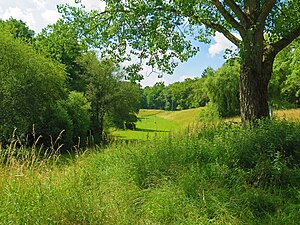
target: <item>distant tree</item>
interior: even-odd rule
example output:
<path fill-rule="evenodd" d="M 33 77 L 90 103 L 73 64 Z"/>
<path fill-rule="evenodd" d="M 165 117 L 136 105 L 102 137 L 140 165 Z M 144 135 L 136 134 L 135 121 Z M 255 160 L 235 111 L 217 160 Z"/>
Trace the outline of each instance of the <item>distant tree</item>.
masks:
<path fill-rule="evenodd" d="M 193 83 L 192 92 L 190 96 L 191 96 L 192 105 L 195 107 L 202 107 L 206 105 L 209 101 L 209 99 L 206 87 L 205 85 L 207 77 L 209 76 L 213 76 L 214 73 L 211 74 L 213 75 L 205 75 L 205 76 L 198 79 Z"/>
<path fill-rule="evenodd" d="M 163 92 L 165 88 L 165 86 L 164 82 L 158 82 L 154 84 L 154 85 L 151 89 L 151 95 L 150 95 L 152 99 L 152 104 L 151 108 L 158 109 L 163 109 L 165 108 L 165 104 L 166 100 Z"/>
<path fill-rule="evenodd" d="M 115 99 L 113 103 L 113 108 L 110 114 L 113 119 L 114 125 L 119 128 L 124 128 L 124 126 L 134 127 L 135 122 L 137 122 L 137 114 L 141 106 L 141 95 L 140 86 L 137 84 L 126 81 L 119 81 L 116 90 Z"/>
<path fill-rule="evenodd" d="M 31 42 L 34 38 L 35 32 L 29 28 L 26 24 L 26 23 L 21 20 L 18 20 L 11 17 L 7 20 L 1 20 L 0 18 L 0 28 L 2 31 L 5 30 L 9 31 L 13 36 L 15 38 L 20 38 L 26 41 L 30 41 Z"/>
<path fill-rule="evenodd" d="M 224 64 L 221 68 L 219 68 L 213 76 L 208 76 L 205 81 L 206 89 L 210 101 L 218 106 L 219 114 L 224 117 L 231 116 L 239 115 L 239 72 L 240 66 L 238 62 L 230 60 Z"/>

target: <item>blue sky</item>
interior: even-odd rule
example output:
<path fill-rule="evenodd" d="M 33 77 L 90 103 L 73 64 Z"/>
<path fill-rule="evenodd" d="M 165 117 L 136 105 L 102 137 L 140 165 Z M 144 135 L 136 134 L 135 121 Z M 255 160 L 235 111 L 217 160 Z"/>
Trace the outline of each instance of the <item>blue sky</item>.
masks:
<path fill-rule="evenodd" d="M 182 81 L 186 78 L 200 77 L 203 71 L 203 70 L 209 66 L 215 69 L 219 68 L 224 62 L 223 54 L 225 49 L 233 46 L 224 36 L 217 32 L 216 37 L 212 37 L 212 41 L 211 44 L 194 43 L 202 49 L 197 55 L 186 62 L 182 63 L 176 68 L 173 75 L 165 75 L 161 78 L 158 78 L 156 74 L 151 74 L 150 76 L 146 76 L 147 72 L 147 67 L 144 71 L 145 79 L 141 82 L 142 86 L 151 86 L 157 82 L 162 81 L 168 84 L 178 81 Z M 30 28 L 36 31 L 36 33 L 40 32 L 45 27 L 49 24 L 55 23 L 60 17 L 56 9 L 56 5 L 67 3 L 75 6 L 75 0 L 15 0 L 11 1 L 5 0 L 0 0 L 0 18 L 7 19 L 11 17 L 25 21 Z M 82 4 L 85 4 L 87 10 L 94 9 L 104 10 L 105 4 L 99 0 L 82 0 Z"/>

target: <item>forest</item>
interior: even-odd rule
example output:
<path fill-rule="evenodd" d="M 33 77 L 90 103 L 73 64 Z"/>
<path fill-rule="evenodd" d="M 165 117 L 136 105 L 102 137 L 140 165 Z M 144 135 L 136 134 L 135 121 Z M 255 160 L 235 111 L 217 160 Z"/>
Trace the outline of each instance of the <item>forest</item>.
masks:
<path fill-rule="evenodd" d="M 300 2 L 296 0 L 287 1 L 265 0 L 234 1 L 230 0 L 193 1 L 171 0 L 128 1 L 106 0 L 104 11 L 88 10 L 77 0 L 77 7 L 66 4 L 56 6 L 61 16 L 56 23 L 47 25 L 41 32 L 37 33 L 23 21 L 11 17 L 0 22 L 0 224 L 237 224 L 299 224 L 300 216 Z M 152 68 L 153 75 L 161 76 L 172 73 L 179 62 L 183 62 L 196 55 L 200 49 L 192 44 L 191 39 L 207 44 L 216 32 L 222 33 L 227 39 L 237 46 L 237 50 L 226 50 L 224 64 L 216 69 L 208 67 L 196 77 L 169 84 L 158 82 L 152 86 L 142 87 L 140 82 L 143 78 L 142 70 L 145 65 Z"/>

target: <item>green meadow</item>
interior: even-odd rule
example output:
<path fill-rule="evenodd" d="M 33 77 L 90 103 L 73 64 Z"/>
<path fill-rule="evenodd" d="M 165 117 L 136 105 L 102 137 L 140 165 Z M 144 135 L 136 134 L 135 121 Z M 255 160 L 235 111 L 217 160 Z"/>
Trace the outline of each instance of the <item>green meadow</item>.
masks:
<path fill-rule="evenodd" d="M 76 154 L 63 158 L 53 149 L 47 153 L 35 145 L 30 149 L 20 146 L 17 139 L 13 139 L 6 150 L 0 145 L 0 224 L 172 224 L 279 224 L 300 224 L 300 123 L 294 121 L 275 119 L 271 121 L 261 121 L 254 127 L 243 127 L 238 123 L 201 123 L 192 130 L 187 128 L 197 117 L 199 108 L 187 111 L 169 112 L 153 110 L 141 110 L 137 131 L 128 131 L 124 137 L 137 139 L 139 131 L 141 136 L 173 132 L 174 134 L 146 141 L 124 142 L 115 142 L 105 148 L 96 148 L 83 151 L 77 149 Z M 187 116 L 194 114 L 194 119 Z"/>
<path fill-rule="evenodd" d="M 196 123 L 198 120 L 199 114 L 204 108 L 194 108 L 196 109 L 191 109 L 179 111 L 150 110 L 141 109 L 138 116 L 138 121 L 136 125 L 136 130 L 118 130 L 113 132 L 113 136 L 119 138 L 126 140 L 152 140 L 158 137 L 162 137 L 170 135 Z"/>

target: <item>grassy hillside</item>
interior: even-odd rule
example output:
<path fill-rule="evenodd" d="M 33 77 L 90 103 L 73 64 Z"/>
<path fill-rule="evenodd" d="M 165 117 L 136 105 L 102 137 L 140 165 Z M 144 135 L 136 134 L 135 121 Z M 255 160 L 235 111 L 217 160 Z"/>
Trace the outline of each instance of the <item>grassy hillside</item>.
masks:
<path fill-rule="evenodd" d="M 133 130 L 121 130 L 113 132 L 113 136 L 124 139 L 129 139 L 152 140 L 158 137 L 168 136 L 170 132 L 178 131 L 183 128 L 196 122 L 198 118 L 199 113 L 204 109 L 202 108 L 193 109 L 178 111 L 151 110 L 142 109 L 138 114 L 139 120 L 136 125 L 136 130 L 132 131 Z"/>
<path fill-rule="evenodd" d="M 162 137 L 167 136 L 171 133 L 177 132 L 190 125 L 201 122 L 199 119 L 199 114 L 202 112 L 204 108 L 196 108 L 192 109 L 177 111 L 151 110 L 145 109 L 140 110 L 138 117 L 139 117 L 139 121 L 137 123 L 137 129 L 133 131 L 131 130 L 120 130 L 113 132 L 113 136 L 119 138 L 126 140 L 153 140 L 158 137 Z M 278 110 L 274 112 L 274 117 L 283 119 L 291 121 L 300 121 L 300 109 L 291 109 L 287 110 Z M 238 122 L 241 120 L 240 117 L 226 118 L 225 121 Z"/>

